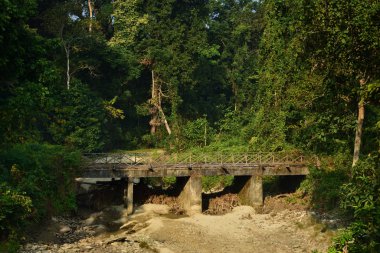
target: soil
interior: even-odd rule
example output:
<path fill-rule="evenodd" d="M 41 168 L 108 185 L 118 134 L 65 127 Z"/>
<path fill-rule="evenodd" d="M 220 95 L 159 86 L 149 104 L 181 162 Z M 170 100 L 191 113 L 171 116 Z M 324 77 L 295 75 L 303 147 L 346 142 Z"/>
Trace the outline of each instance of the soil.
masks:
<path fill-rule="evenodd" d="M 335 232 L 325 224 L 315 221 L 313 214 L 303 208 L 284 209 L 278 202 L 286 198 L 277 198 L 281 200 L 271 199 L 263 209 L 256 211 L 250 206 L 235 206 L 231 212 L 221 215 L 198 214 L 193 216 L 175 215 L 170 213 L 171 206 L 156 204 L 145 204 L 137 208 L 133 215 L 127 216 L 122 206 L 113 206 L 96 213 L 85 212 L 73 218 L 56 217 L 45 224 L 41 231 L 38 231 L 31 242 L 25 244 L 21 252 L 35 253 L 40 252 L 132 252 L 191 253 L 218 253 L 237 252 L 242 253 L 263 252 L 284 253 L 311 252 L 315 250 L 322 252 L 326 251 Z M 234 198 L 229 196 L 228 201 Z"/>

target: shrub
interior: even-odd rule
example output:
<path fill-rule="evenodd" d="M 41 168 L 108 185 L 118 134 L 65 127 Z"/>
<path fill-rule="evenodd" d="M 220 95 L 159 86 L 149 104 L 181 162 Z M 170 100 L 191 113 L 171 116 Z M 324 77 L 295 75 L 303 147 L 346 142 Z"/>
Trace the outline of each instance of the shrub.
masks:
<path fill-rule="evenodd" d="M 105 128 L 106 118 L 106 110 L 102 100 L 97 97 L 87 86 L 81 83 L 76 80 L 74 86 L 69 90 L 63 90 L 53 96 L 60 98 L 55 99 L 54 106 L 52 106 L 51 118 L 48 125 L 47 132 L 54 144 L 71 146 L 86 152 L 101 151 L 107 142 L 108 138 Z"/>
<path fill-rule="evenodd" d="M 232 185 L 234 177 L 229 175 L 230 176 L 203 176 L 202 179 L 202 189 L 206 192 L 218 187 L 224 187 Z"/>
<path fill-rule="evenodd" d="M 203 147 L 207 145 L 212 141 L 214 133 L 214 130 L 210 127 L 206 118 L 200 118 L 193 121 L 189 121 L 184 127 L 182 131 L 183 138 L 184 142 L 184 146 L 187 148 L 192 147 Z"/>
<path fill-rule="evenodd" d="M 27 220 L 37 222 L 49 215 L 63 213 L 75 210 L 74 177 L 79 167 L 81 160 L 81 156 L 79 152 L 59 146 L 35 144 L 19 144 L 8 149 L 0 151 L 0 168 L 3 168 L 0 172 L 0 229 L 2 245 L 9 251 L 15 244 L 11 242 L 16 241 L 20 233 L 27 224 Z"/>
<path fill-rule="evenodd" d="M 341 194 L 342 200 L 340 206 L 349 212 L 353 215 L 353 221 L 346 231 L 336 239 L 336 242 L 331 252 L 342 252 L 345 247 L 351 252 L 380 252 L 380 175 L 378 158 L 370 157 L 362 161 L 359 161 L 352 171 L 352 176 L 351 181 L 341 187 Z"/>
<path fill-rule="evenodd" d="M 166 189 L 173 186 L 174 184 L 175 186 L 176 181 L 176 177 L 171 176 L 169 177 L 163 177 L 162 180 L 163 184 L 163 188 Z"/>
<path fill-rule="evenodd" d="M 32 202 L 30 197 L 26 196 L 26 194 L 14 189 L 5 183 L 4 182 L 0 184 L 0 238 L 4 239 L 14 234 L 19 232 L 23 226 L 27 223 L 27 218 L 31 215 L 32 211 Z"/>
<path fill-rule="evenodd" d="M 306 180 L 301 183 L 301 189 L 309 194 L 311 198 L 312 207 L 320 210 L 327 211 L 339 207 L 340 195 L 340 188 L 348 179 L 347 171 L 338 168 L 334 170 L 330 170 L 327 168 L 319 168 L 319 169 L 312 167 L 310 169 L 310 173 L 306 178 Z"/>

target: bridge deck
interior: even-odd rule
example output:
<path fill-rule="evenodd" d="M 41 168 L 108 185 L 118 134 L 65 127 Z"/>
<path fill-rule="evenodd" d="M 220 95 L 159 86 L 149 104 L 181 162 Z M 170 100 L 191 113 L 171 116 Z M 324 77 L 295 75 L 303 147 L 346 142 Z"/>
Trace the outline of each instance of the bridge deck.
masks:
<path fill-rule="evenodd" d="M 302 155 L 296 154 L 274 153 L 251 153 L 229 154 L 216 153 L 212 154 L 200 154 L 196 155 L 192 154 L 150 155 L 136 153 L 132 154 L 129 153 L 125 154 L 86 154 L 87 163 L 83 172 L 83 177 L 92 178 L 108 178 L 131 177 L 162 177 L 169 176 L 182 177 L 194 175 L 202 175 L 206 176 L 217 175 L 233 175 L 237 176 L 252 175 L 305 175 L 309 173 L 308 166 L 313 163 L 312 159 L 308 159 Z"/>

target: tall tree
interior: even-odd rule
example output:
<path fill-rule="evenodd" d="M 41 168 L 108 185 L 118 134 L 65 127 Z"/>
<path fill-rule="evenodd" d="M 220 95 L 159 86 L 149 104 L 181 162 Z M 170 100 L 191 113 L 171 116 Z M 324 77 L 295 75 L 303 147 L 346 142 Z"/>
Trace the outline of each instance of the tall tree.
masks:
<path fill-rule="evenodd" d="M 164 124 L 168 133 L 172 131 L 169 125 L 166 111 L 170 111 L 170 118 L 176 119 L 178 108 L 181 100 L 178 91 L 180 86 L 185 87 L 193 82 L 191 77 L 196 65 L 196 57 L 201 51 L 206 41 L 206 36 L 199 36 L 206 28 L 203 21 L 207 16 L 207 12 L 203 12 L 205 7 L 203 1 L 167 1 L 115 1 L 115 36 L 112 41 L 112 45 L 121 45 L 134 53 L 140 64 L 143 69 L 149 70 L 151 78 L 151 98 L 149 99 L 151 118 L 151 133 L 155 133 L 157 126 Z"/>
<path fill-rule="evenodd" d="M 284 1 L 266 0 L 265 5 L 265 28 L 260 49 L 261 61 L 260 65 L 258 90 L 255 98 L 256 108 L 260 111 L 260 104 L 264 105 L 263 109 L 268 114 L 263 117 L 265 122 L 271 122 L 269 115 L 274 114 L 275 124 L 268 135 L 280 137 L 272 132 L 279 128 L 278 134 L 286 141 L 290 141 L 299 145 L 321 151 L 328 152 L 345 148 L 355 139 L 353 164 L 357 162 L 360 146 L 364 116 L 364 106 L 369 101 L 368 88 L 375 85 L 367 85 L 377 83 L 379 70 L 379 27 L 377 16 L 379 5 L 376 1 L 352 1 L 348 2 L 336 1 Z M 358 117 L 355 135 L 349 134 L 354 128 L 354 100 L 357 104 Z M 265 107 L 272 107 L 271 111 L 266 111 Z"/>
<path fill-rule="evenodd" d="M 32 46 L 31 44 L 34 39 L 36 34 L 31 30 L 27 23 L 29 18 L 35 13 L 37 5 L 37 1 L 25 1 L 27 2 L 1 0 L 0 4 L 2 7 L 0 11 L 0 28 L 1 32 L 0 37 L 0 47 L 2 48 L 0 52 L 0 89 L 9 88 L 9 85 L 13 85 L 17 83 L 19 77 L 26 73 L 25 68 L 29 63 L 25 60 L 30 56 L 29 54 L 34 50 L 27 50 L 28 46 Z M 7 93 L 3 89 L 2 94 Z"/>
<path fill-rule="evenodd" d="M 233 96 L 234 111 L 240 110 L 245 106 L 250 99 L 255 85 L 255 77 L 257 74 L 257 61 L 258 57 L 257 50 L 258 49 L 263 26 L 262 21 L 261 5 L 259 2 L 250 0 L 237 1 L 229 0 L 221 1 L 210 1 L 210 6 L 209 37 L 211 44 L 216 45 L 220 54 L 218 63 L 224 70 L 224 78 L 232 90 Z"/>
<path fill-rule="evenodd" d="M 365 117 L 365 107 L 366 103 L 370 102 L 369 92 L 374 87 L 372 84 L 378 83 L 380 70 L 380 46 L 379 42 L 380 32 L 379 14 L 380 12 L 380 2 L 368 0 L 337 1 L 316 1 L 312 27 L 314 34 L 312 37 L 317 36 L 321 40 L 320 45 L 313 55 L 319 62 L 318 68 L 327 68 L 333 72 L 336 76 L 341 76 L 346 78 L 346 85 L 352 90 L 353 98 L 357 103 L 357 123 L 354 144 L 353 167 L 359 159 L 363 130 L 363 124 Z"/>

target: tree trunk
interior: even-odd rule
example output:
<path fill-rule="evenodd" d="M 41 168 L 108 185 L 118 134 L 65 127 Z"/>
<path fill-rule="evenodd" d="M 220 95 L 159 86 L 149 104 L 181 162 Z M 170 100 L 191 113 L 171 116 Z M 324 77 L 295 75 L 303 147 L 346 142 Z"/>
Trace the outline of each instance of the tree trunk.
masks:
<path fill-rule="evenodd" d="M 67 84 L 67 88 L 69 91 L 70 87 L 70 78 L 71 80 L 70 71 L 70 49 L 69 45 L 64 44 L 64 47 L 66 55 L 66 68 Z"/>
<path fill-rule="evenodd" d="M 158 109 L 156 106 L 158 98 L 158 93 L 157 86 L 155 78 L 156 78 L 153 69 L 151 72 L 152 76 L 151 79 L 152 77 L 151 99 L 150 104 L 151 102 L 152 107 L 150 110 L 151 115 L 151 119 L 150 123 L 151 127 L 151 134 L 155 134 L 157 125 L 159 124 Z"/>
<path fill-rule="evenodd" d="M 356 131 L 355 138 L 354 148 L 353 161 L 352 166 L 355 166 L 357 162 L 359 159 L 361 144 L 362 135 L 363 125 L 365 114 L 364 100 L 362 98 L 361 100 L 358 104 L 358 118 Z"/>
<path fill-rule="evenodd" d="M 161 92 L 162 94 L 160 83 L 158 80 L 157 76 L 155 75 L 153 69 L 152 71 L 152 91 L 150 103 L 151 103 L 152 107 L 150 110 L 151 115 L 151 119 L 150 123 L 151 127 L 151 134 L 155 134 L 158 125 L 159 126 L 163 122 L 167 131 L 169 135 L 171 134 L 171 130 L 165 115 L 161 106 Z"/>
<path fill-rule="evenodd" d="M 236 112 L 238 108 L 238 87 L 235 81 L 232 80 L 232 89 L 234 96 L 234 111 Z"/>
<path fill-rule="evenodd" d="M 358 116 L 356 132 L 355 136 L 354 149 L 353 160 L 352 167 L 354 167 L 359 159 L 362 137 L 363 125 L 365 114 L 364 99 L 362 96 L 358 104 Z M 364 85 L 365 85 L 368 79 L 367 77 L 367 80 L 363 78 L 359 81 L 361 89 Z"/>
<path fill-rule="evenodd" d="M 165 126 L 166 129 L 169 135 L 171 135 L 171 130 L 166 118 L 166 117 L 160 105 L 158 108 L 158 109 L 161 114 L 161 116 L 164 122 Z"/>
<path fill-rule="evenodd" d="M 62 25 L 60 29 L 60 37 L 62 45 L 65 51 L 66 61 L 66 65 L 67 87 L 68 91 L 70 88 L 70 76 L 71 78 L 70 71 L 70 42 L 65 42 L 64 38 L 63 37 L 64 25 Z"/>
<path fill-rule="evenodd" d="M 90 16 L 89 28 L 89 32 L 92 32 L 92 27 L 93 11 L 92 4 L 91 0 L 88 0 L 89 18 Z"/>

